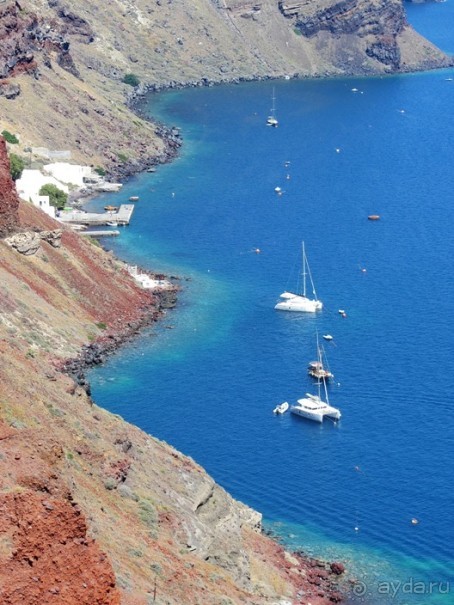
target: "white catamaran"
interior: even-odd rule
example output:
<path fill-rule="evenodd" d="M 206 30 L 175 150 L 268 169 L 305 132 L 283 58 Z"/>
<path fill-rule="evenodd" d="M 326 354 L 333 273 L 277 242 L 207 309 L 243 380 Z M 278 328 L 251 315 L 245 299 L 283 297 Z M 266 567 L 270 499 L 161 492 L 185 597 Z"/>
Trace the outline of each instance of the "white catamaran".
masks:
<path fill-rule="evenodd" d="M 323 303 L 317 299 L 317 297 L 312 277 L 305 253 L 305 246 L 303 241 L 302 246 L 302 265 L 303 287 L 302 293 L 295 293 L 286 291 L 280 295 L 280 299 L 274 308 L 278 310 L 301 312 L 315 312 L 322 309 Z M 314 298 L 312 300 L 306 296 L 306 281 L 308 275 L 310 281 Z"/>
<path fill-rule="evenodd" d="M 322 423 L 325 416 L 337 420 L 341 419 L 341 414 L 340 410 L 330 405 L 329 400 L 326 377 L 322 375 L 317 383 L 318 389 L 318 394 L 316 395 L 307 392 L 304 398 L 298 399 L 296 405 L 290 407 L 290 412 L 292 413 L 317 422 Z M 319 345 L 317 334 L 317 352 L 318 362 L 322 367 L 322 351 Z M 323 386 L 325 401 L 322 399 L 321 390 Z"/>

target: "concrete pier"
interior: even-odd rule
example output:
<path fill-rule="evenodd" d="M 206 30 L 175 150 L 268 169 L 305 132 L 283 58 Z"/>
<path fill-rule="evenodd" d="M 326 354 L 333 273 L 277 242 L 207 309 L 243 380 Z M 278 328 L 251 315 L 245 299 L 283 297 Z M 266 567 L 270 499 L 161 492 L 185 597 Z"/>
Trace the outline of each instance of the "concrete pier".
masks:
<path fill-rule="evenodd" d="M 99 226 L 110 224 L 114 225 L 128 225 L 130 221 L 134 208 L 134 204 L 122 204 L 117 211 L 112 211 L 101 213 L 95 213 L 85 212 L 81 210 L 74 209 L 70 211 L 62 211 L 58 217 L 58 220 L 65 223 L 74 223 L 86 225 Z"/>
<path fill-rule="evenodd" d="M 114 236 L 118 236 L 120 235 L 120 231 L 116 230 L 92 230 L 88 231 L 81 231 L 80 234 L 82 235 L 86 235 L 92 237 L 101 237 Z"/>

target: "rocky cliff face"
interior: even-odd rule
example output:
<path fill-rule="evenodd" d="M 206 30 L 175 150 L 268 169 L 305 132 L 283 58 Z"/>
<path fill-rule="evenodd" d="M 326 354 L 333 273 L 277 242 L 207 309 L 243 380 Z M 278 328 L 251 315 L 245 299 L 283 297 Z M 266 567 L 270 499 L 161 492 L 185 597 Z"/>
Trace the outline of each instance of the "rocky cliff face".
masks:
<path fill-rule="evenodd" d="M 18 212 L 19 200 L 10 173 L 10 168 L 9 161 L 6 150 L 6 144 L 3 138 L 0 136 L 0 239 L 14 231 L 18 223 Z"/>
<path fill-rule="evenodd" d="M 338 2 L 325 1 L 317 2 L 291 2 L 283 1 L 279 2 L 279 8 L 284 16 L 293 20 L 296 28 L 303 36 L 310 38 L 323 31 L 328 32 L 336 37 L 354 35 L 359 39 L 365 39 L 364 56 L 355 57 L 352 52 L 353 63 L 359 69 L 359 59 L 363 64 L 368 57 L 390 67 L 394 71 L 399 70 L 401 63 L 401 57 L 398 37 L 407 25 L 402 2 L 398 0 L 373 0 L 366 3 L 362 0 L 342 0 Z"/>

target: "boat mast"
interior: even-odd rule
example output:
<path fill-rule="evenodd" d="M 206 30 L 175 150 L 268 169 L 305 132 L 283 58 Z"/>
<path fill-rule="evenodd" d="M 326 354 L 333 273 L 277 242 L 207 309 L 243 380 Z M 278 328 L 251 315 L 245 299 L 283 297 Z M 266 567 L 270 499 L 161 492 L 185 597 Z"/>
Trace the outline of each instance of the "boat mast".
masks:
<path fill-rule="evenodd" d="M 311 284 L 312 290 L 313 295 L 316 301 L 318 300 L 313 281 L 312 276 L 309 265 L 306 258 L 304 250 L 304 241 L 303 243 L 303 249 L 304 259 L 305 271 L 307 267 L 307 272 L 309 276 Z M 306 291 L 305 282 L 305 275 L 304 278 L 304 297 L 305 295 L 305 289 Z"/>
<path fill-rule="evenodd" d="M 307 263 L 305 253 L 305 245 L 303 240 L 302 245 L 302 257 L 303 255 L 302 264 L 303 285 L 303 296 L 306 297 L 306 267 Z"/>
<path fill-rule="evenodd" d="M 323 370 L 324 367 L 323 362 L 322 352 L 322 348 L 319 343 L 319 340 L 318 331 L 316 331 L 317 347 L 317 356 L 320 366 Z M 325 398 L 326 403 L 329 405 L 329 400 L 326 377 L 323 373 L 321 379 L 323 383 Z M 319 398 L 320 396 L 320 380 L 319 382 Z"/>

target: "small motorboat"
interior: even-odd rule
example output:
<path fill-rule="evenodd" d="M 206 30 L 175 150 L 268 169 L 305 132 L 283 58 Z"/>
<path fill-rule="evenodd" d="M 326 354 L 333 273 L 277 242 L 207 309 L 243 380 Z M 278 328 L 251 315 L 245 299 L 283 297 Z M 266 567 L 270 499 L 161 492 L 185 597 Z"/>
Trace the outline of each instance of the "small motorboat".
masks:
<path fill-rule="evenodd" d="M 368 216 L 368 220 L 375 221 L 379 220 L 380 219 L 380 215 L 376 214 L 373 214 Z"/>
<path fill-rule="evenodd" d="M 139 196 L 130 196 L 129 199 L 131 201 L 137 201 L 139 200 Z"/>
<path fill-rule="evenodd" d="M 284 414 L 289 408 L 289 403 L 287 402 L 283 402 L 275 407 L 273 411 L 274 414 Z"/>
<path fill-rule="evenodd" d="M 324 336 L 323 334 L 323 338 L 328 341 L 329 341 L 333 340 L 333 336 L 329 334 L 325 334 Z"/>

